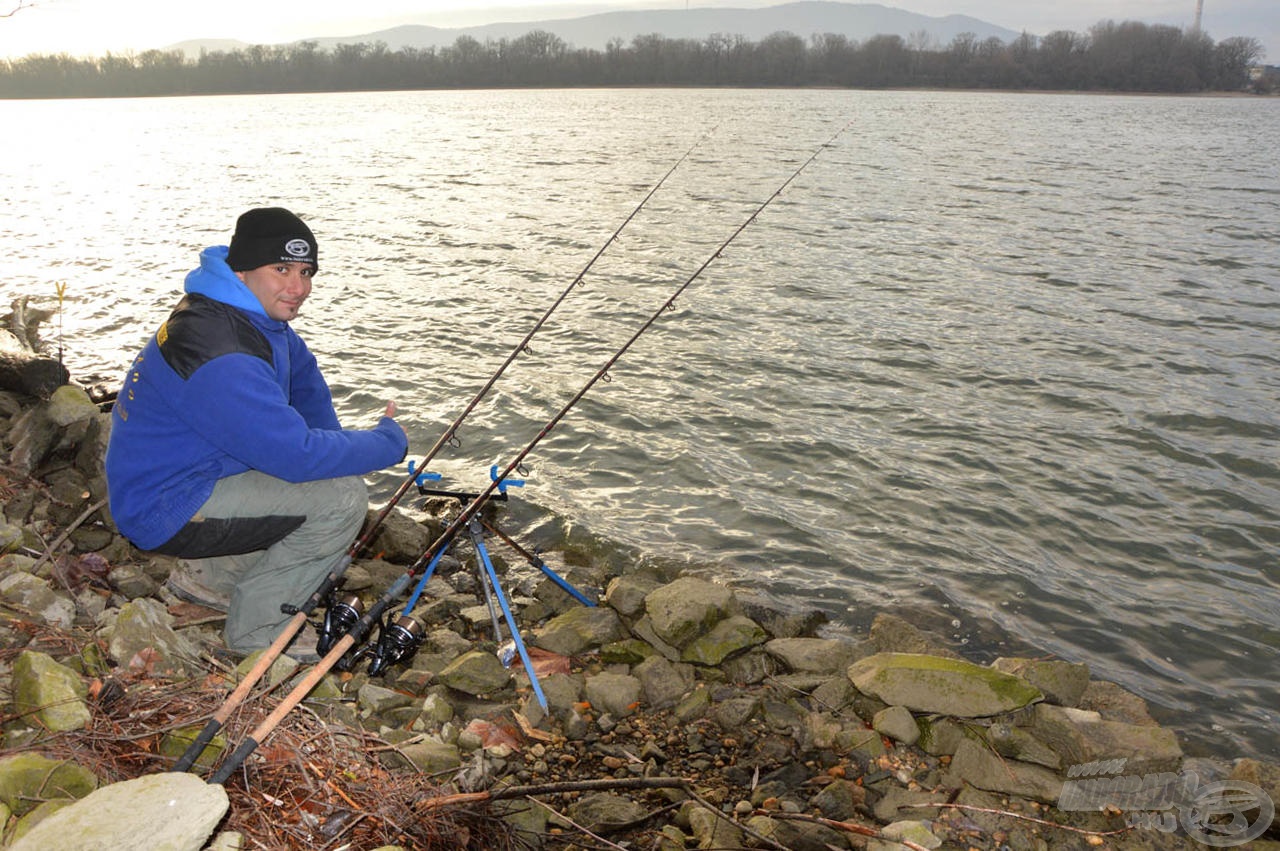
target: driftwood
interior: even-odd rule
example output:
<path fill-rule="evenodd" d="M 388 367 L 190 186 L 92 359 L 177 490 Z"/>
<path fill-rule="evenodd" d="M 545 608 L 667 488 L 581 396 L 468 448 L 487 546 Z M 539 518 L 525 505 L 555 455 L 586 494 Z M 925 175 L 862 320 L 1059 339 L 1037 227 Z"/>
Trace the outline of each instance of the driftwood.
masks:
<path fill-rule="evenodd" d="M 53 315 L 53 311 L 29 307 L 29 297 L 24 296 L 15 300 L 11 305 L 12 311 L 4 320 L 4 328 L 0 330 L 0 389 L 18 392 L 45 399 L 58 387 L 68 383 L 70 375 L 59 359 L 45 354 L 38 334 L 38 324 Z"/>

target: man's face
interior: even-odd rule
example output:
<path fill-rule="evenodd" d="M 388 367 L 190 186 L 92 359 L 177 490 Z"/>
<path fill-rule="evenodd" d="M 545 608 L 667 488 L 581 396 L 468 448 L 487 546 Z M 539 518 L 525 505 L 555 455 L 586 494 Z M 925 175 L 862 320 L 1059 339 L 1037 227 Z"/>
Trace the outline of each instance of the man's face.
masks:
<path fill-rule="evenodd" d="M 289 321 L 297 317 L 304 302 L 311 292 L 314 268 L 310 263 L 296 262 L 282 262 L 235 273 L 238 277 L 258 299 L 269 317 L 281 321 Z"/>

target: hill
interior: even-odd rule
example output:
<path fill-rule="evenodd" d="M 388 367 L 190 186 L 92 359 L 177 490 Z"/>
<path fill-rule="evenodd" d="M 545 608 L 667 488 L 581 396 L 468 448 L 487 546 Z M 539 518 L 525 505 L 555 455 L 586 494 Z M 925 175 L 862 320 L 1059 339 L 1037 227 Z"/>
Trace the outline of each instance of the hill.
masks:
<path fill-rule="evenodd" d="M 994 36 L 1007 43 L 1020 33 L 964 15 L 933 17 L 879 4 L 807 0 L 758 9 L 697 8 L 681 10 L 617 11 L 572 18 L 455 28 L 409 25 L 349 36 L 308 39 L 326 50 L 340 44 L 383 42 L 393 51 L 406 47 L 422 49 L 448 47 L 464 35 L 482 42 L 515 39 L 537 29 L 552 33 L 574 48 L 604 49 L 611 40 L 618 39 L 627 45 L 637 36 L 656 34 L 669 38 L 702 40 L 713 35 L 741 36 L 750 41 L 758 41 L 774 32 L 786 31 L 807 39 L 810 35 L 832 33 L 860 42 L 878 35 L 898 35 L 908 40 L 926 37 L 933 46 L 944 46 L 960 33 L 973 33 L 981 40 Z M 228 50 L 249 45 L 225 41 L 197 40 L 171 45 L 169 49 L 178 49 L 192 56 L 203 50 Z"/>

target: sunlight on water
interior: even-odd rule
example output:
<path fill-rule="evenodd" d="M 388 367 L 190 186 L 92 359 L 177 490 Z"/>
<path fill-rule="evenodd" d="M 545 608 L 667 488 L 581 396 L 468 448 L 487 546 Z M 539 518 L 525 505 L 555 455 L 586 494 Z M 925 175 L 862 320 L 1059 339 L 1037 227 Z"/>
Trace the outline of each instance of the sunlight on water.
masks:
<path fill-rule="evenodd" d="M 587 543 L 600 556 L 686 564 L 794 606 L 828 611 L 835 629 L 861 629 L 886 607 L 942 632 L 980 660 L 1011 652 L 1057 653 L 1139 693 L 1199 747 L 1276 754 L 1280 628 L 1280 186 L 1272 153 L 1280 116 L 1261 100 L 926 93 L 715 91 L 504 91 L 0 103 L 5 127 L 20 127 L 0 163 L 9 211 L 3 221 L 5 294 L 54 295 L 54 281 L 67 280 L 69 357 L 78 377 L 112 381 L 174 303 L 180 280 L 203 245 L 227 241 L 235 216 L 250 205 L 283 204 L 306 217 L 320 240 L 321 276 L 298 326 L 324 365 L 345 423 L 370 424 L 388 397 L 398 399 L 414 450 L 424 451 L 672 163 L 693 149 L 463 427 L 463 446 L 434 465 L 460 488 L 480 485 L 490 464 L 505 463 L 792 172 L 846 121 L 854 122 L 716 261 L 529 458 L 528 485 L 508 509 L 508 530 L 549 546 Z M 402 480 L 391 470 L 374 478 L 384 497 Z"/>

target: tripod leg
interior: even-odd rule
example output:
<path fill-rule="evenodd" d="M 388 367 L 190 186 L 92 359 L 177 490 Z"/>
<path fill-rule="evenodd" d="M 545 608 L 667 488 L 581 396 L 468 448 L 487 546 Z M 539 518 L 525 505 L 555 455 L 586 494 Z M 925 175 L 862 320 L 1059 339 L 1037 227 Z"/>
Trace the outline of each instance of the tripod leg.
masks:
<path fill-rule="evenodd" d="M 472 533 L 477 541 L 482 563 L 499 604 L 505 619 L 538 701 L 544 711 L 548 710 L 548 703 L 535 670 L 512 613 L 505 595 L 502 590 L 487 551 L 483 546 L 480 523 L 473 519 L 471 527 Z"/>

